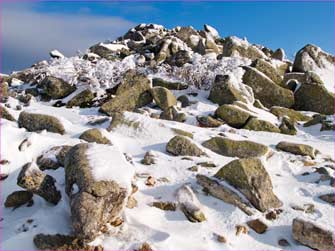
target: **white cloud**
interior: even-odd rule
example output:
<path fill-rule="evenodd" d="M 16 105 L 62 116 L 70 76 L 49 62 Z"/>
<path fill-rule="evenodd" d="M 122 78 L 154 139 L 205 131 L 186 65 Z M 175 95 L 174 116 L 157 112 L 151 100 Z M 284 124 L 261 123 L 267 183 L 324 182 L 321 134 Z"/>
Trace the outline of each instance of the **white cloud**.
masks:
<path fill-rule="evenodd" d="M 74 55 L 77 50 L 84 50 L 95 43 L 109 39 L 114 39 L 123 34 L 130 28 L 134 26 L 132 22 L 119 17 L 108 17 L 91 15 L 82 11 L 77 14 L 68 14 L 40 13 L 33 10 L 30 5 L 25 5 L 18 7 L 17 5 L 7 4 L 2 7 L 1 23 L 2 41 L 3 71 L 18 69 L 29 66 L 39 60 L 48 58 L 48 52 L 53 49 L 57 49 L 68 56 Z"/>

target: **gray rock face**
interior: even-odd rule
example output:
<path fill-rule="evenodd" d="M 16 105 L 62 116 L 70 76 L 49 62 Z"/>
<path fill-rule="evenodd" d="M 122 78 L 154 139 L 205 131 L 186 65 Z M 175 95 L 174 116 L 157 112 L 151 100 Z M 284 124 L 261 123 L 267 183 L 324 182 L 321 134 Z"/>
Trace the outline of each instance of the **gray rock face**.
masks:
<path fill-rule="evenodd" d="M 61 198 L 61 193 L 57 189 L 55 185 L 56 180 L 52 176 L 44 174 L 37 166 L 32 163 L 26 163 L 22 168 L 18 176 L 17 181 L 17 185 L 31 192 L 40 196 L 52 204 L 57 205 Z"/>
<path fill-rule="evenodd" d="M 251 157 L 260 157 L 266 154 L 269 150 L 267 146 L 255 142 L 249 141 L 237 141 L 226 138 L 218 137 L 214 137 L 209 140 L 204 142 L 202 145 L 218 154 L 224 155 L 224 156 L 244 158 Z"/>
<path fill-rule="evenodd" d="M 44 79 L 43 80 L 39 85 L 44 91 L 45 93 L 53 99 L 60 99 L 65 97 L 69 95 L 76 90 L 76 87 L 68 83 L 61 79 L 55 77 L 49 76 Z"/>
<path fill-rule="evenodd" d="M 25 111 L 21 112 L 18 119 L 18 123 L 19 127 L 22 127 L 32 132 L 36 132 L 40 131 L 45 130 L 56 133 L 63 134 L 65 133 L 65 130 L 61 122 L 55 117 L 48 115 L 32 113 L 24 112 Z"/>
<path fill-rule="evenodd" d="M 43 171 L 43 170 L 52 169 L 54 170 L 59 168 L 60 166 L 64 166 L 64 162 L 65 156 L 68 151 L 71 147 L 72 146 L 64 145 L 62 146 L 57 146 L 53 147 L 42 154 L 38 157 L 36 162 L 40 169 Z"/>
<path fill-rule="evenodd" d="M 320 48 L 314 45 L 309 44 L 299 50 L 295 57 L 294 63 L 293 66 L 293 71 L 299 72 L 314 71 L 316 66 L 317 67 L 322 69 L 324 66 L 324 60 L 330 62 L 328 63 L 333 64 L 335 58 L 331 55 L 322 51 Z"/>
<path fill-rule="evenodd" d="M 95 142 L 99 144 L 111 144 L 110 140 L 104 136 L 100 130 L 96 128 L 92 128 L 85 131 L 79 136 L 79 138 L 84 140 L 88 142 Z"/>
<path fill-rule="evenodd" d="M 162 110 L 165 110 L 177 104 L 177 100 L 176 98 L 170 90 L 164 87 L 153 87 L 150 91 L 151 95 L 152 95 L 155 102 Z"/>
<path fill-rule="evenodd" d="M 93 176 L 89 162 L 86 156 L 86 152 L 90 144 L 78 144 L 70 149 L 65 158 L 65 179 L 66 191 L 70 198 L 71 213 L 72 225 L 76 236 L 81 239 L 90 240 L 95 238 L 100 230 L 106 223 L 111 222 L 119 215 L 126 205 L 128 194 L 127 188 L 122 187 L 115 181 L 95 180 Z M 74 189 L 74 184 L 78 189 L 77 193 Z"/>
<path fill-rule="evenodd" d="M 132 111 L 136 108 L 138 108 L 148 104 L 152 101 L 152 97 L 149 91 L 151 87 L 150 80 L 145 76 L 134 71 L 130 70 L 131 71 L 126 72 L 124 78 L 123 76 L 123 81 L 117 90 L 115 97 L 105 103 L 101 106 L 100 111 L 107 114 L 111 116 L 115 112 Z"/>
<path fill-rule="evenodd" d="M 4 204 L 6 208 L 12 207 L 16 208 L 28 203 L 32 200 L 33 195 L 34 194 L 29 191 L 16 191 L 8 195 Z"/>
<path fill-rule="evenodd" d="M 187 156 L 198 156 L 207 155 L 189 139 L 187 137 L 181 136 L 174 136 L 168 143 L 166 147 L 166 151 L 176 156 L 184 155 Z"/>
<path fill-rule="evenodd" d="M 245 201 L 236 193 L 226 186 L 213 179 L 210 178 L 204 175 L 197 175 L 196 177 L 197 181 L 200 185 L 204 187 L 205 191 L 206 192 L 207 192 L 211 195 L 225 202 L 226 203 L 231 204 L 237 207 L 249 216 L 253 214 L 252 212 L 252 208 L 250 207 L 249 203 Z"/>
<path fill-rule="evenodd" d="M 276 145 L 276 149 L 291 153 L 296 155 L 309 156 L 313 159 L 315 158 L 316 153 L 316 149 L 308 145 L 295 143 L 283 141 L 281 141 Z"/>
<path fill-rule="evenodd" d="M 323 228 L 319 226 L 312 222 L 297 218 L 295 218 L 292 224 L 292 228 L 293 238 L 297 241 L 304 245 L 305 245 L 314 249 L 323 250 L 334 250 L 334 236 L 332 231 Z"/>
<path fill-rule="evenodd" d="M 281 207 L 282 203 L 272 191 L 273 187 L 270 177 L 262 163 L 260 159 L 254 158 L 250 158 L 246 159 L 238 159 L 231 162 L 226 165 L 219 170 L 214 176 L 225 181 L 237 188 L 240 192 L 244 194 L 254 207 L 263 212 L 271 208 Z"/>
<path fill-rule="evenodd" d="M 252 91 L 246 88 L 244 92 L 241 91 L 241 89 L 237 89 L 231 81 L 230 76 L 228 75 L 217 75 L 213 84 L 211 87 L 210 94 L 208 99 L 215 103 L 219 104 L 220 105 L 227 104 L 231 104 L 236 101 L 238 101 L 247 102 L 248 100 L 246 96 L 254 97 Z"/>
<path fill-rule="evenodd" d="M 273 106 L 292 107 L 294 103 L 294 97 L 293 92 L 280 86 L 275 83 L 268 77 L 264 74 L 256 69 L 251 67 L 243 67 L 246 71 L 243 77 L 243 83 L 251 87 L 253 90 L 255 98 L 260 100 L 265 107 L 269 108 Z"/>

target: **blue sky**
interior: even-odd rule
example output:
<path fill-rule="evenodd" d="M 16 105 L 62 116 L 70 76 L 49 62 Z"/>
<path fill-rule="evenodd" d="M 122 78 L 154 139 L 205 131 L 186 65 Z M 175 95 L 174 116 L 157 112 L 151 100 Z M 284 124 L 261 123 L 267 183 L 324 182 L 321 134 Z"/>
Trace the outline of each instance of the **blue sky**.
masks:
<path fill-rule="evenodd" d="M 158 23 L 170 28 L 177 26 L 192 26 L 198 29 L 202 29 L 203 24 L 209 24 L 215 27 L 222 37 L 233 35 L 247 38 L 250 42 L 264 45 L 273 49 L 283 47 L 290 58 L 293 58 L 295 52 L 308 43 L 314 43 L 334 55 L 334 2 L 330 1 L 326 2 L 211 2 L 64 2 L 57 1 L 51 2 L 30 2 L 15 1 L 1 5 L 2 59 L 2 72 L 8 72 L 26 67 L 39 60 L 47 59 L 49 50 L 56 48 L 63 52 L 68 56 L 75 54 L 77 49 L 84 50 L 94 43 L 115 38 L 139 23 Z"/>

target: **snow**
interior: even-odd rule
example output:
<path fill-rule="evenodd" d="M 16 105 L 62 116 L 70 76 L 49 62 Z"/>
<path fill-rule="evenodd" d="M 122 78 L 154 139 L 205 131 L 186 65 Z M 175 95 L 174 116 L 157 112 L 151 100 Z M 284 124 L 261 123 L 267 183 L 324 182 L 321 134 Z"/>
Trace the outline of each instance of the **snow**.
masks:
<path fill-rule="evenodd" d="M 323 68 L 315 67 L 314 69 L 315 73 L 317 73 L 323 82 L 325 86 L 328 91 L 334 93 L 335 89 L 334 81 L 335 75 L 334 67 L 334 63 L 331 63 L 323 58 L 322 59 Z"/>
<path fill-rule="evenodd" d="M 205 25 L 205 30 L 207 31 L 211 34 L 213 38 L 217 38 L 220 37 L 220 36 L 217 30 L 213 27 L 209 25 L 205 24 L 204 27 Z"/>
<path fill-rule="evenodd" d="M 131 182 L 133 178 L 134 174 L 134 169 L 132 165 L 125 159 L 125 157 L 116 146 L 103 145 L 99 144 L 90 144 L 88 149 L 86 153 L 91 169 L 92 174 L 95 180 L 100 181 L 113 181 L 120 185 L 120 187 L 127 188 L 128 191 L 131 191 Z"/>
<path fill-rule="evenodd" d="M 98 45 L 100 45 L 106 48 L 111 51 L 116 52 L 114 51 L 119 51 L 123 49 L 127 50 L 129 49 L 126 45 L 120 44 L 109 44 L 101 43 Z"/>
<path fill-rule="evenodd" d="M 55 58 L 64 58 L 64 55 L 57 50 L 52 50 L 50 53 L 51 56 Z"/>

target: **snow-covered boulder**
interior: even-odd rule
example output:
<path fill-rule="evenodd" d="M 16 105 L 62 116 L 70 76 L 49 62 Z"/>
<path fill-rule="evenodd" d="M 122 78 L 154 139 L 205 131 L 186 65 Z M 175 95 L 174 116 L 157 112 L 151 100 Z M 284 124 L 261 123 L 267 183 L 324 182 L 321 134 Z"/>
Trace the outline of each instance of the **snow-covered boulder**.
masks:
<path fill-rule="evenodd" d="M 65 179 L 66 191 L 70 198 L 72 226 L 77 237 L 84 239 L 93 240 L 98 234 L 101 228 L 106 224 L 112 222 L 123 210 L 132 191 L 131 185 L 134 174 L 134 168 L 125 158 L 123 154 L 117 147 L 98 144 L 90 144 L 82 143 L 71 148 L 66 156 L 65 163 Z"/>
<path fill-rule="evenodd" d="M 60 99 L 65 97 L 69 95 L 76 90 L 76 86 L 72 85 L 68 83 L 62 79 L 50 76 L 47 76 L 39 85 L 39 87 L 43 89 L 45 93 L 53 99 Z"/>
<path fill-rule="evenodd" d="M 177 104 L 177 100 L 173 93 L 169 90 L 167 88 L 161 87 L 153 87 L 150 91 L 151 95 L 152 95 L 155 102 L 162 110 L 165 110 Z"/>
<path fill-rule="evenodd" d="M 300 144 L 291 142 L 281 141 L 276 145 L 276 149 L 294 154 L 299 155 L 312 157 L 310 158 L 314 159 L 318 151 L 314 148 L 311 146 L 304 144 Z"/>
<path fill-rule="evenodd" d="M 166 147 L 166 151 L 176 156 L 184 155 L 187 156 L 201 156 L 206 155 L 204 152 L 189 139 L 187 137 L 181 136 L 174 136 L 168 143 Z"/>

